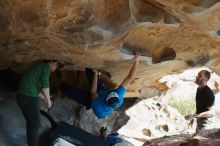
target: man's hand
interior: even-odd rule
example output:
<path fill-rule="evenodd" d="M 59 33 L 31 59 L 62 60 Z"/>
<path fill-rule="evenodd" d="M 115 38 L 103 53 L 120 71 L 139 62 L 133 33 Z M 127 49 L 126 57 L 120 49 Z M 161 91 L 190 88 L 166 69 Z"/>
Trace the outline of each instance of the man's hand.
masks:
<path fill-rule="evenodd" d="M 140 57 L 140 53 L 139 52 L 135 52 L 134 57 L 134 61 L 137 62 L 139 61 Z"/>
<path fill-rule="evenodd" d="M 95 76 L 99 75 L 99 72 L 95 69 L 93 69 L 94 74 Z"/>
<path fill-rule="evenodd" d="M 188 128 L 192 128 L 194 121 L 194 119 L 192 119 L 189 124 L 188 127 Z"/>
<path fill-rule="evenodd" d="M 52 106 L 52 103 L 50 98 L 47 102 L 47 107 L 49 110 Z"/>
<path fill-rule="evenodd" d="M 44 101 L 47 106 L 48 109 L 52 107 L 52 103 L 50 97 L 49 88 L 42 88 L 42 93 L 44 96 Z"/>
<path fill-rule="evenodd" d="M 49 98 L 49 100 L 46 98 L 44 98 L 44 100 L 46 107 L 45 111 L 48 111 L 52 106 L 52 102 Z"/>
<path fill-rule="evenodd" d="M 191 115 L 187 115 L 183 118 L 185 118 L 185 120 L 190 121 L 195 117 L 195 114 L 189 114 Z"/>
<path fill-rule="evenodd" d="M 44 102 L 48 109 L 51 108 L 52 104 L 50 98 L 49 101 L 46 97 L 45 95 L 44 97 L 44 95 L 40 93 L 39 96 Z"/>
<path fill-rule="evenodd" d="M 93 70 L 94 74 L 91 86 L 90 92 L 91 96 L 91 100 L 93 100 L 97 98 L 98 97 L 97 94 L 97 85 L 98 75 L 98 71 L 94 69 Z"/>
<path fill-rule="evenodd" d="M 214 83 L 215 88 L 219 91 L 219 86 L 218 82 L 215 81 L 215 85 Z"/>

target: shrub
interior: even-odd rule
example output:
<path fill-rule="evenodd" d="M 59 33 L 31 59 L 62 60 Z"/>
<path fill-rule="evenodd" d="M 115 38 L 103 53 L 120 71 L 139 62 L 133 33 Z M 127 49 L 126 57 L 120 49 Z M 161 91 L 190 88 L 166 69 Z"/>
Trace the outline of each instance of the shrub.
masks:
<path fill-rule="evenodd" d="M 170 98 L 169 101 L 170 106 L 171 106 L 176 109 L 184 116 L 191 114 L 194 114 L 195 112 L 196 107 L 195 100 L 191 99 L 183 99 L 179 100 L 181 99 Z"/>

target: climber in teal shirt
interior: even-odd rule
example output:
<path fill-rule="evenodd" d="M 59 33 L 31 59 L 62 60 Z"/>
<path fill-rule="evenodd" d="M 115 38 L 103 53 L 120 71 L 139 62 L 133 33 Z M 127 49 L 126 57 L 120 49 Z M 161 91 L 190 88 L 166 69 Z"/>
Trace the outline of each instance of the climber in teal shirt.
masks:
<path fill-rule="evenodd" d="M 128 75 L 125 77 L 123 81 L 116 89 L 112 90 L 101 90 L 97 91 L 97 85 L 98 73 L 95 69 L 94 72 L 94 77 L 92 82 L 91 91 L 91 96 L 92 102 L 91 106 L 95 115 L 96 115 L 98 119 L 104 118 L 111 114 L 113 111 L 117 109 L 123 104 L 124 96 L 125 95 L 127 86 L 129 85 L 133 78 L 136 71 L 137 66 L 139 63 L 139 53 L 134 55 L 134 62 L 132 66 L 129 71 Z"/>

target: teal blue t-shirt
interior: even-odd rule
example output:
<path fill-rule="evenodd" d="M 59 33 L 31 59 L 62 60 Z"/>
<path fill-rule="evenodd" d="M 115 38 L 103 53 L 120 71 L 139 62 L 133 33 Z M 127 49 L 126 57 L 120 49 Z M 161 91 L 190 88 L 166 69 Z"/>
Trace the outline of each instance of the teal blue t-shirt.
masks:
<path fill-rule="evenodd" d="M 106 94 L 110 91 L 106 90 L 102 90 L 98 92 L 98 98 L 96 98 L 96 99 L 92 101 L 91 108 L 92 106 L 93 111 L 95 114 L 99 119 L 104 118 L 110 114 L 114 111 L 114 108 L 110 106 L 106 105 L 105 100 Z M 119 86 L 116 90 L 115 88 L 115 92 L 117 92 L 119 96 L 119 102 L 116 108 L 119 108 L 122 104 L 124 100 L 124 94 L 126 93 L 126 89 L 122 86 Z"/>

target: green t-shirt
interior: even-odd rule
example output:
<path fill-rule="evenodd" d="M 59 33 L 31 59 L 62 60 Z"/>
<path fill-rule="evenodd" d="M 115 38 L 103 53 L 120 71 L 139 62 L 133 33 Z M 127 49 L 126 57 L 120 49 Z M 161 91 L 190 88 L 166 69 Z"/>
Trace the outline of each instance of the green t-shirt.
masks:
<path fill-rule="evenodd" d="M 27 96 L 38 97 L 41 89 L 44 88 L 48 88 L 49 86 L 49 79 L 50 73 L 51 71 L 48 63 L 43 63 L 36 64 L 31 67 L 26 71 L 21 80 L 18 86 L 18 92 L 19 94 L 23 94 Z"/>

